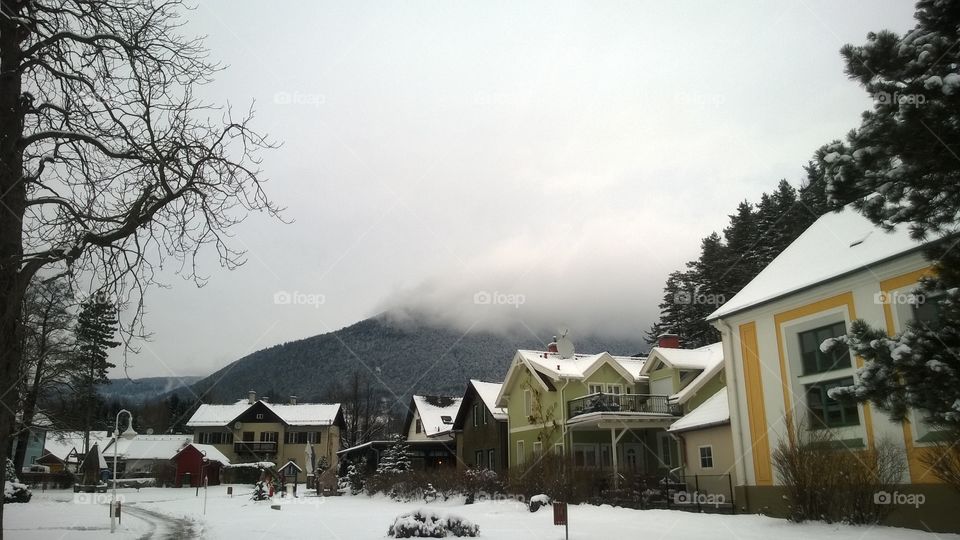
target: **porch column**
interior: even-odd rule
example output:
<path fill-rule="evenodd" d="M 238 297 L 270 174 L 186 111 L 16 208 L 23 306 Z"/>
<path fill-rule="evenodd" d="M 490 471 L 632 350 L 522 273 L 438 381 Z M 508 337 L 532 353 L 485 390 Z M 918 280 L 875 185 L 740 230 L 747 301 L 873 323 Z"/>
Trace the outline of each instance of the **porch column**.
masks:
<path fill-rule="evenodd" d="M 611 434 L 611 450 L 612 454 L 613 476 L 613 483 L 614 489 L 619 489 L 619 480 L 618 463 L 617 446 L 618 438 L 616 435 L 616 428 L 611 428 L 610 432 Z"/>

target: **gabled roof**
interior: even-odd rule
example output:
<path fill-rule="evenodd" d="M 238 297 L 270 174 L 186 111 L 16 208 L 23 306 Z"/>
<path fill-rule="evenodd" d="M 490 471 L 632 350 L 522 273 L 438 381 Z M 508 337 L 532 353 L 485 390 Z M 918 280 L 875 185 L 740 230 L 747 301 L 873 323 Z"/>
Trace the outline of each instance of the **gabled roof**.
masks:
<path fill-rule="evenodd" d="M 118 459 L 131 460 L 168 460 L 172 458 L 185 446 L 193 441 L 193 435 L 138 435 L 130 440 L 120 436 L 116 451 Z M 102 452 L 112 457 L 114 453 L 114 441 L 112 438 Z"/>
<path fill-rule="evenodd" d="M 47 431 L 44 444 L 44 450 L 62 460 L 66 460 L 72 449 L 82 456 L 84 433 L 76 431 Z M 90 446 L 98 442 L 101 448 L 104 447 L 111 438 L 109 432 L 105 431 L 90 431 Z"/>
<path fill-rule="evenodd" d="M 454 420 L 458 414 L 462 398 L 458 397 L 414 395 L 411 399 L 411 407 L 405 423 L 404 431 L 408 433 L 414 416 L 414 410 L 419 416 L 425 436 L 434 437 L 448 434 L 452 431 Z"/>
<path fill-rule="evenodd" d="M 910 238 L 908 228 L 902 224 L 889 232 L 879 228 L 848 205 L 842 211 L 823 215 L 809 227 L 742 289 L 732 298 L 708 316 L 707 320 L 718 319 L 851 273 L 863 270 L 871 266 L 919 249 L 924 245 Z"/>
<path fill-rule="evenodd" d="M 542 351 L 518 350 L 504 381 L 496 400 L 496 405 L 505 405 L 504 397 L 507 386 L 515 375 L 517 369 L 524 367 L 534 374 L 544 389 L 552 391 L 556 388 L 551 382 L 565 379 L 574 380 L 582 380 L 587 378 L 604 365 L 609 365 L 628 381 L 637 382 L 645 379 L 642 370 L 647 357 L 615 356 L 605 352 L 594 354 L 576 354 L 570 358 L 562 358 L 558 353 Z"/>
<path fill-rule="evenodd" d="M 277 415 L 285 424 L 293 426 L 315 426 L 332 425 L 342 420 L 341 404 L 337 403 L 328 404 L 322 403 L 284 404 L 275 404 L 260 400 L 251 405 L 245 398 L 228 405 L 202 404 L 186 424 L 189 427 L 211 427 L 228 426 L 250 408 L 258 405 L 266 407 L 269 411 Z"/>
<path fill-rule="evenodd" d="M 717 364 L 723 364 L 723 353 L 722 342 L 718 342 L 695 349 L 653 347 L 648 355 L 646 363 L 641 371 L 642 375 L 647 375 L 661 363 L 670 368 L 685 370 L 705 370 Z"/>
<path fill-rule="evenodd" d="M 706 400 L 698 407 L 672 424 L 668 430 L 675 433 L 727 424 L 730 420 L 727 388 L 725 387 Z"/>
<path fill-rule="evenodd" d="M 195 443 L 191 443 L 186 445 L 177 452 L 174 457 L 178 456 L 189 448 L 195 449 L 201 453 L 206 460 L 218 462 L 224 465 L 230 465 L 230 460 L 213 445 Z"/>
<path fill-rule="evenodd" d="M 473 404 L 480 403 L 490 412 L 495 421 L 507 421 L 507 412 L 506 408 L 496 407 L 496 401 L 502 387 L 502 383 L 492 383 L 471 379 L 468 384 L 465 391 L 456 417 L 454 421 L 453 429 L 458 430 L 462 430 L 468 417 L 471 413 L 472 408 L 467 406 L 470 403 L 472 395 L 477 397 L 473 400 Z"/>

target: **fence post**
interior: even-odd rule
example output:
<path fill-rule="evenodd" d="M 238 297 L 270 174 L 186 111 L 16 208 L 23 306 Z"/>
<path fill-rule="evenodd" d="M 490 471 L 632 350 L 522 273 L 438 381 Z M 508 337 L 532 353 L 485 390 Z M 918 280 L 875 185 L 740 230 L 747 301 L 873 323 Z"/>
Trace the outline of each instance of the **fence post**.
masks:
<path fill-rule="evenodd" d="M 729 490 L 731 502 L 731 512 L 734 516 L 736 513 L 736 503 L 732 483 L 732 475 L 728 474 L 727 473 Z"/>
<path fill-rule="evenodd" d="M 699 476 L 695 474 L 694 476 L 695 484 L 694 496 L 696 500 L 696 502 L 698 513 L 702 512 L 699 490 Z"/>

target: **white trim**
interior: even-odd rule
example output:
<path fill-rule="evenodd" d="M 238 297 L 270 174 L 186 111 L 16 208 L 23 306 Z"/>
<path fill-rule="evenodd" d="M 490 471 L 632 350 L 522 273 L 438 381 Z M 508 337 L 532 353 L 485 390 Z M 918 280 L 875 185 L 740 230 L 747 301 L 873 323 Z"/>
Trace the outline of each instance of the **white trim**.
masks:
<path fill-rule="evenodd" d="M 697 447 L 697 456 L 699 463 L 699 468 L 702 470 L 714 470 L 716 462 L 713 450 L 713 444 L 708 444 L 706 445 L 701 445 Z M 708 448 L 710 452 L 710 459 L 711 465 L 707 467 L 703 465 L 703 461 L 704 457 L 702 453 L 702 449 Z"/>
<path fill-rule="evenodd" d="M 517 440 L 516 443 L 516 462 L 517 466 L 521 466 L 525 464 L 525 444 L 523 440 Z"/>

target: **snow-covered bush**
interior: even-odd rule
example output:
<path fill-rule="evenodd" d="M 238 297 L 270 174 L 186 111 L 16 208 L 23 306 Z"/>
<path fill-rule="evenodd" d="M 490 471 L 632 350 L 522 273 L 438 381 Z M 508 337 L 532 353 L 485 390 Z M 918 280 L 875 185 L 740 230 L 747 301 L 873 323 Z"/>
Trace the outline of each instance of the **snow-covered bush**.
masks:
<path fill-rule="evenodd" d="M 548 495 L 544 494 L 539 494 L 534 496 L 530 499 L 529 506 L 529 512 L 535 512 L 542 507 L 551 505 L 551 499 Z"/>
<path fill-rule="evenodd" d="M 338 477 L 338 490 L 342 493 L 348 492 L 352 495 L 358 494 L 364 491 L 366 483 L 365 475 L 366 469 L 366 460 L 362 458 L 356 462 L 349 462 L 346 466 L 344 473 Z"/>
<path fill-rule="evenodd" d="M 410 455 L 409 448 L 405 440 L 400 435 L 395 435 L 393 444 L 383 452 L 378 463 L 376 474 L 392 474 L 401 473 L 412 470 L 412 464 L 410 460 Z"/>
<path fill-rule="evenodd" d="M 31 499 L 32 493 L 26 485 L 19 482 L 13 462 L 8 458 L 6 462 L 4 488 L 4 504 L 11 503 L 26 503 Z"/>
<path fill-rule="evenodd" d="M 270 498 L 269 489 L 269 484 L 265 481 L 259 481 L 255 483 L 255 484 L 253 493 L 251 499 L 257 501 L 267 500 Z"/>
<path fill-rule="evenodd" d="M 422 537 L 442 538 L 447 536 L 466 537 L 475 537 L 479 535 L 479 527 L 465 519 L 454 516 L 443 516 L 434 512 L 421 509 L 417 511 L 398 516 L 388 530 L 388 536 L 399 538 Z"/>

